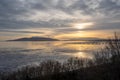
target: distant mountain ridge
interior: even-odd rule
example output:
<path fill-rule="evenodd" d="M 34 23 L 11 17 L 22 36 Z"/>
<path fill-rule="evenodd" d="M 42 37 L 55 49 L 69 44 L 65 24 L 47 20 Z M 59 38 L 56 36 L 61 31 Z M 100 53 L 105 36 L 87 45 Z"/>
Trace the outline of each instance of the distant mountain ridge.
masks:
<path fill-rule="evenodd" d="M 66 40 L 67 41 L 83 41 L 96 40 L 103 40 L 103 39 L 92 37 L 81 37 L 79 38 L 74 38 Z"/>
<path fill-rule="evenodd" d="M 60 40 L 52 38 L 42 37 L 32 37 L 28 38 L 24 37 L 26 38 L 22 38 L 11 40 L 7 40 L 10 41 L 58 41 Z"/>
<path fill-rule="evenodd" d="M 61 41 L 59 39 L 50 38 L 46 37 L 29 37 L 31 38 L 24 37 L 26 38 L 21 38 L 10 40 L 6 40 L 9 41 Z M 109 39 L 104 39 L 91 37 L 82 37 L 80 38 L 74 38 L 65 40 L 61 40 L 64 41 L 109 41 Z M 114 40 L 113 38 L 112 40 Z M 119 39 L 119 41 L 120 41 L 120 40 Z"/>

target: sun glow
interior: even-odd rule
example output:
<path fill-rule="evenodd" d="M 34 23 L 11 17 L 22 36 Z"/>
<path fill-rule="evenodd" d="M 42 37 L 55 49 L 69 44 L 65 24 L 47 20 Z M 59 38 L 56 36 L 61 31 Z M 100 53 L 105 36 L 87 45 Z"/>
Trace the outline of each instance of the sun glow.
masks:
<path fill-rule="evenodd" d="M 73 55 L 75 57 L 82 58 L 86 58 L 93 59 L 93 55 L 87 54 L 83 52 L 79 52 Z"/>
<path fill-rule="evenodd" d="M 78 29 L 84 29 L 88 27 L 93 25 L 93 23 L 91 22 L 87 23 L 80 23 L 74 24 L 74 27 Z"/>

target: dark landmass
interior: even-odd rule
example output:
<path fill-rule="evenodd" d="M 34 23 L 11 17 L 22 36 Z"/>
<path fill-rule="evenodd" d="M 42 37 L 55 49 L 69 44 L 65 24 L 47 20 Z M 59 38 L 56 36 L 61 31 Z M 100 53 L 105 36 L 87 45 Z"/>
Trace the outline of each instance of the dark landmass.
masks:
<path fill-rule="evenodd" d="M 30 38 L 22 38 L 11 40 L 7 40 L 10 41 L 58 41 L 60 40 L 51 38 L 41 37 L 32 37 Z"/>
<path fill-rule="evenodd" d="M 22 38 L 10 40 L 6 40 L 9 41 L 61 41 L 58 39 L 51 38 L 43 37 L 31 37 L 29 38 Z M 74 38 L 66 40 L 61 40 L 63 41 L 91 41 L 98 42 L 107 41 L 111 41 L 109 40 L 116 41 L 113 39 L 103 39 L 91 37 L 83 37 L 79 38 Z M 120 42 L 120 39 L 119 40 Z"/>
<path fill-rule="evenodd" d="M 89 37 L 82 37 L 80 38 L 74 38 L 66 40 L 64 41 L 83 41 L 96 40 L 103 40 L 99 38 Z"/>
<path fill-rule="evenodd" d="M 64 41 L 115 41 L 117 40 L 115 39 L 105 39 L 101 38 L 91 37 L 83 37 L 79 38 L 74 38 L 66 40 Z M 117 39 L 119 42 L 120 40 L 120 39 Z"/>

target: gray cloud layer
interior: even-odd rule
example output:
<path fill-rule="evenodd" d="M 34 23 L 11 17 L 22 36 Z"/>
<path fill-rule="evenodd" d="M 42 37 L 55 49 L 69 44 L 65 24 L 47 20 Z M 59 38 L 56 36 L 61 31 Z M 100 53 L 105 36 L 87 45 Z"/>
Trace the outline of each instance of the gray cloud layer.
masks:
<path fill-rule="evenodd" d="M 0 29 L 17 29 L 41 28 L 62 28 L 66 27 L 71 31 L 71 28 L 68 27 L 71 27 L 67 24 L 72 23 L 74 23 L 77 19 L 77 21 L 82 22 L 82 19 L 87 19 L 87 20 L 95 23 L 94 27 L 92 27 L 84 30 L 92 30 L 116 29 L 120 29 L 120 0 L 0 0 Z M 84 17 L 88 16 L 87 17 L 87 18 Z M 76 31 L 74 30 L 72 30 L 72 31 Z"/>

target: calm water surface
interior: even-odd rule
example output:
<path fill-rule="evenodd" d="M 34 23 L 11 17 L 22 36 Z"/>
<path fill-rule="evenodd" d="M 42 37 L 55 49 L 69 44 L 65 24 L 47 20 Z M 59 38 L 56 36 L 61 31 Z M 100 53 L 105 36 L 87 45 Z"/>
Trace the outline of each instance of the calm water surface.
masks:
<path fill-rule="evenodd" d="M 75 43 L 77 42 L 69 41 L 61 41 L 57 42 L 0 42 L 0 71 L 7 71 L 22 67 L 23 66 L 28 65 L 37 64 L 44 60 L 55 59 L 55 60 L 64 61 L 69 58 L 71 57 L 90 58 L 92 59 L 93 57 L 93 53 L 100 49 L 102 46 L 102 44 L 79 44 L 79 42 Z"/>

